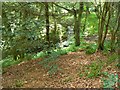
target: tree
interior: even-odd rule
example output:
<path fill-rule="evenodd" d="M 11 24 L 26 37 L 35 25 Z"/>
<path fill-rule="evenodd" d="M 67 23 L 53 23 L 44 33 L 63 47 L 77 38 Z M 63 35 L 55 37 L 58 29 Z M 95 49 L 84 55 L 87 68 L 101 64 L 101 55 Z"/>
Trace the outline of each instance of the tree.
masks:
<path fill-rule="evenodd" d="M 104 42 L 107 34 L 107 31 L 108 31 L 108 24 L 109 24 L 109 19 L 110 19 L 110 13 L 108 14 L 108 12 L 110 10 L 110 3 L 109 2 L 106 2 L 103 4 L 103 8 L 101 7 L 101 2 L 99 6 L 99 10 L 98 9 L 99 27 L 98 27 L 98 50 L 103 50 L 104 49 Z M 104 28 L 106 23 L 107 13 L 109 18 L 108 18 L 107 25 L 106 25 L 106 31 L 104 32 Z M 104 33 L 104 34 L 103 34 Z"/>
<path fill-rule="evenodd" d="M 46 24 L 46 40 L 48 44 L 48 49 L 50 47 L 50 43 L 49 32 L 49 6 L 48 2 L 43 3 L 45 4 L 45 12 Z"/>
<path fill-rule="evenodd" d="M 119 3 L 114 3 L 116 2 L 112 3 L 112 7 L 111 5 L 112 9 L 111 13 L 112 11 L 112 16 L 113 18 L 111 20 L 112 23 L 110 23 L 110 26 L 112 26 L 111 33 L 111 46 L 110 49 L 111 47 L 111 52 L 114 52 L 115 50 L 116 43 L 115 45 L 116 41 L 117 36 L 116 38 L 117 33 L 119 30 L 119 19 L 120 21 L 119 16 Z M 118 8 L 118 10 L 115 9 Z"/>
<path fill-rule="evenodd" d="M 80 45 L 80 31 L 81 21 L 83 9 L 83 2 L 80 2 L 79 5 L 79 12 L 77 13 L 75 9 L 74 12 L 74 20 L 75 20 L 74 24 L 75 38 L 75 45 L 78 46 Z M 78 14 L 78 15 L 77 16 L 77 14 Z"/>
<path fill-rule="evenodd" d="M 53 3 L 57 6 L 66 10 L 73 15 L 74 15 L 74 25 L 75 39 L 75 45 L 78 46 L 80 45 L 80 31 L 81 27 L 80 29 L 81 24 L 80 26 L 82 16 L 83 8 L 83 2 L 80 2 L 79 5 L 79 9 L 76 9 L 75 7 L 76 3 L 75 2 L 72 6 L 72 9 L 69 9 L 59 5 L 55 3 Z"/>

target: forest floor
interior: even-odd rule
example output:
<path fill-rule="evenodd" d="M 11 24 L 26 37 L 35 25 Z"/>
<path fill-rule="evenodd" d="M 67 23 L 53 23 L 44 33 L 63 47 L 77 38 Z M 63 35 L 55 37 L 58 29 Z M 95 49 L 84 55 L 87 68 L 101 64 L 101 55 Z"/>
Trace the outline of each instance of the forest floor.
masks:
<path fill-rule="evenodd" d="M 107 56 L 102 54 L 103 53 L 97 52 L 95 53 L 90 55 L 86 54 L 84 50 L 79 50 L 75 52 L 71 52 L 65 55 L 60 56 L 58 57 L 56 62 L 53 62 L 62 70 L 60 70 L 55 74 L 54 74 L 50 77 L 48 73 L 48 70 L 42 67 L 42 66 L 38 63 L 42 61 L 42 58 L 36 59 L 37 60 L 32 60 L 20 63 L 21 64 L 11 66 L 3 69 L 4 73 L 3 74 L 3 82 L 2 80 L 3 87 L 16 87 L 33 88 L 62 88 L 60 87 L 67 88 L 98 88 L 102 87 L 102 82 L 101 80 L 102 76 L 101 76 L 94 78 L 86 78 L 85 76 L 81 77 L 77 74 L 79 74 L 83 72 L 82 69 L 84 66 L 88 65 L 94 61 L 101 59 L 103 63 L 107 58 Z M 103 68 L 102 71 L 106 71 L 110 73 L 116 74 L 117 72 L 117 70 L 114 64 L 114 63 L 111 64 Z"/>

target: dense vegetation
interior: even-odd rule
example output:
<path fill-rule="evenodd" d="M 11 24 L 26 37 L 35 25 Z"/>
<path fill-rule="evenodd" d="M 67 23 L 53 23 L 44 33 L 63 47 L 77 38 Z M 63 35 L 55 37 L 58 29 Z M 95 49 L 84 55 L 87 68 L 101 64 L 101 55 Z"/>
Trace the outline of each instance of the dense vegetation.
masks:
<path fill-rule="evenodd" d="M 52 75 L 62 71 L 56 63 L 60 56 L 67 55 L 72 52 L 85 52 L 86 55 L 93 55 L 99 52 L 108 59 L 102 61 L 103 58 L 96 59 L 96 61 L 91 61 L 89 65 L 84 65 L 83 68 L 78 71 L 78 75 L 81 79 L 82 77 L 91 78 L 96 78 L 102 75 L 103 86 L 101 87 L 108 88 L 112 88 L 118 80 L 118 74 L 114 74 L 106 72 L 102 72 L 103 68 L 104 68 L 112 64 L 116 67 L 120 67 L 120 63 L 117 63 L 119 58 L 118 57 L 120 54 L 120 47 L 119 49 L 120 39 L 119 35 L 120 33 L 120 2 L 99 2 L 101 3 L 93 2 L 76 2 L 72 3 L 64 2 L 65 3 L 59 2 L 3 2 L 2 5 L 2 37 L 1 41 L 2 53 L 2 59 L 0 62 L 3 66 L 3 68 L 8 68 L 8 66 L 13 66 L 22 62 L 30 60 L 34 60 L 42 58 L 43 59 L 37 63 L 47 70 L 51 78 Z M 16 87 L 22 87 L 23 83 L 17 80 Z M 72 78 L 68 78 L 63 82 L 70 82 Z M 3 76 L 6 72 L 3 69 Z M 104 77 L 108 77 L 107 79 Z M 118 55 L 117 54 L 118 51 Z"/>

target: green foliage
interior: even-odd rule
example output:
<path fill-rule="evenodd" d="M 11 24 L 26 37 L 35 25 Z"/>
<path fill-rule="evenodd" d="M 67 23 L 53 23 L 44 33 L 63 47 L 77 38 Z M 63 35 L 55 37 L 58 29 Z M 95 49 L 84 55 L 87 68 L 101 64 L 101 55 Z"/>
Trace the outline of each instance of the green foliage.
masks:
<path fill-rule="evenodd" d="M 6 67 L 20 63 L 22 61 L 18 60 L 16 61 L 11 58 L 5 58 L 7 59 L 3 59 L 0 63 L 2 63 L 2 66 L 3 68 Z"/>
<path fill-rule="evenodd" d="M 86 74 L 88 78 L 96 77 L 102 74 L 101 69 L 102 71 L 102 69 L 105 64 L 109 65 L 114 62 L 116 61 L 117 57 L 117 56 L 118 55 L 114 54 L 110 56 L 109 56 L 107 60 L 104 62 L 103 62 L 100 60 L 99 59 L 96 61 L 87 66 L 87 70 L 86 68 L 87 71 L 86 72 L 88 73 Z M 105 73 L 104 74 L 105 76 Z M 107 76 L 107 73 L 106 74 Z"/>
<path fill-rule="evenodd" d="M 58 71 L 61 70 L 58 66 L 59 65 L 54 64 L 50 66 L 48 72 L 49 75 L 51 76 L 55 74 L 57 74 Z"/>
<path fill-rule="evenodd" d="M 22 87 L 24 84 L 22 80 L 16 80 L 15 83 L 15 87 Z"/>
<path fill-rule="evenodd" d="M 118 55 L 115 53 L 110 53 L 106 55 L 108 56 L 106 57 L 108 57 L 106 61 L 104 62 L 107 66 L 113 63 L 117 63 L 117 65 L 118 65 L 117 61 L 118 63 Z M 109 56 L 109 54 L 110 54 L 110 55 Z"/>
<path fill-rule="evenodd" d="M 23 61 L 28 60 L 40 58 L 44 58 L 44 60 L 41 60 L 43 61 L 39 63 L 46 65 L 44 66 L 48 67 L 47 66 L 48 63 L 54 61 L 52 62 L 56 61 L 57 58 L 61 55 L 67 54 L 68 52 L 72 52 L 77 50 L 78 49 L 80 48 L 78 47 L 73 46 L 75 45 L 71 45 L 71 46 L 65 49 L 58 49 L 50 50 L 50 52 L 49 50 L 50 54 L 46 53 L 49 52 L 47 51 L 42 51 L 36 54 L 30 55 L 32 54 L 25 54 L 25 58 L 17 60 L 14 60 L 11 56 L 6 58 L 7 59 L 3 59 L 0 63 L 1 63 L 3 67 L 6 67 L 17 64 Z"/>
<path fill-rule="evenodd" d="M 86 46 L 86 54 L 91 54 L 95 53 L 97 47 L 96 44 L 91 44 L 88 46 Z"/>
<path fill-rule="evenodd" d="M 67 49 L 67 52 L 74 52 L 78 50 L 80 48 L 75 46 L 76 45 L 72 45 L 68 47 L 70 48 Z"/>
<path fill-rule="evenodd" d="M 78 74 L 81 79 L 84 75 L 83 73 L 79 72 Z"/>
<path fill-rule="evenodd" d="M 31 60 L 33 57 L 32 55 L 28 54 L 25 55 L 25 58 L 20 59 L 16 60 L 15 60 L 10 56 L 6 58 L 1 60 L 0 63 L 0 65 L 1 63 L 3 68 L 6 67 L 11 66 L 17 64 L 18 64 L 23 61 Z"/>
<path fill-rule="evenodd" d="M 48 54 L 42 51 L 38 53 L 33 56 L 33 59 L 42 58 L 48 55 Z"/>
<path fill-rule="evenodd" d="M 34 58 L 33 57 L 31 54 L 26 54 L 23 60 L 20 61 L 30 60 Z"/>
<path fill-rule="evenodd" d="M 67 52 L 72 52 L 77 50 L 78 49 L 80 48 L 78 47 L 73 46 L 75 45 L 70 45 L 72 46 L 62 49 L 55 49 L 47 51 L 47 54 L 44 53 L 46 52 L 42 52 L 38 54 L 37 53 L 38 57 L 43 57 L 43 60 L 38 63 L 44 67 L 44 68 L 48 69 L 48 74 L 50 74 L 50 75 L 55 73 L 60 70 L 56 64 L 54 64 L 59 56 L 62 55 L 69 53 Z M 49 51 L 50 54 L 48 54 Z M 46 56 L 46 57 L 45 58 L 45 56 Z"/>
<path fill-rule="evenodd" d="M 103 84 L 103 88 L 115 88 L 113 87 L 118 81 L 118 75 L 116 74 L 117 75 L 111 74 L 106 73 L 108 72 L 104 72 L 104 75 L 108 77 L 106 78 L 102 78 Z"/>
<path fill-rule="evenodd" d="M 103 63 L 98 62 L 94 62 L 88 66 L 88 70 L 87 77 L 89 78 L 93 78 L 99 76 L 101 73 L 101 71 L 103 67 Z"/>
<path fill-rule="evenodd" d="M 48 70 L 48 73 L 51 77 L 54 73 L 55 74 L 60 70 L 56 64 L 54 64 L 54 63 L 60 55 L 66 54 L 66 52 L 61 50 L 55 50 L 57 51 L 52 50 L 54 51 L 48 51 L 51 53 L 46 56 L 48 57 L 44 57 L 42 61 L 38 63 Z M 44 54 L 43 53 L 43 55 L 44 55 Z"/>
<path fill-rule="evenodd" d="M 114 62 L 118 59 L 118 55 L 116 53 L 112 54 L 112 55 L 108 57 L 107 63 L 110 64 Z"/>
<path fill-rule="evenodd" d="M 110 41 L 111 40 L 105 40 L 104 45 L 104 51 L 109 51 L 110 49 L 110 44 L 111 46 Z"/>
<path fill-rule="evenodd" d="M 120 67 L 120 63 L 117 63 L 116 67 L 117 66 L 119 69 Z"/>
<path fill-rule="evenodd" d="M 101 75 L 102 72 L 101 71 L 103 68 L 104 64 L 105 63 L 100 61 L 102 60 L 99 60 L 92 62 L 90 65 L 82 66 L 83 67 L 81 71 L 80 70 L 78 74 L 80 78 L 84 77 L 91 78 L 95 78 Z"/>
<path fill-rule="evenodd" d="M 88 17 L 87 17 L 87 22 L 86 22 L 86 30 L 85 30 L 85 33 L 88 33 L 88 35 L 93 35 L 93 34 L 97 34 L 98 31 L 98 20 L 96 16 L 95 13 L 92 13 L 88 15 Z M 85 17 L 85 15 L 83 14 L 83 17 Z M 82 20 L 84 22 L 84 18 Z M 95 22 L 97 22 L 95 23 Z M 96 24 L 97 23 L 97 24 Z"/>
<path fill-rule="evenodd" d="M 104 72 L 102 72 L 103 67 L 107 65 L 111 65 L 110 64 L 116 61 L 117 57 L 117 56 L 118 55 L 114 54 L 109 57 L 108 58 L 108 59 L 104 61 L 104 62 L 99 59 L 95 61 L 94 60 L 91 64 L 84 67 L 83 67 L 82 71 L 81 71 L 78 73 L 79 77 L 87 76 L 85 77 L 89 78 L 93 78 L 97 77 L 101 75 L 106 76 L 108 76 L 108 73 Z"/>

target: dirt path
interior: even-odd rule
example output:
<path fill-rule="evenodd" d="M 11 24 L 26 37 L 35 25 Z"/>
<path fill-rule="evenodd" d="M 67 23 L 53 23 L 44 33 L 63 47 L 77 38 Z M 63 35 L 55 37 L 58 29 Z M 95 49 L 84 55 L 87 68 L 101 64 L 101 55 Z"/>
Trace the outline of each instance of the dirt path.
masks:
<path fill-rule="evenodd" d="M 68 55 L 63 55 L 59 57 L 56 63 L 62 70 L 60 71 L 56 74 L 51 77 L 49 77 L 47 70 L 42 67 L 39 63 L 42 59 L 33 60 L 21 63 L 22 64 L 12 66 L 8 68 L 4 68 L 5 73 L 3 75 L 3 79 L 2 84 L 3 82 L 3 87 L 14 87 L 18 86 L 26 88 L 29 87 L 33 88 L 36 87 L 36 88 L 41 87 L 39 88 L 50 87 L 54 88 L 62 87 L 67 88 L 65 87 L 83 88 L 100 88 L 102 84 L 101 83 L 101 77 L 100 77 L 93 79 L 89 79 L 84 77 L 80 78 L 78 74 L 79 70 L 82 69 L 83 66 L 86 65 L 90 64 L 91 62 L 97 60 L 99 58 L 106 59 L 106 57 L 100 53 L 98 52 L 97 52 L 94 54 L 90 55 L 86 55 L 84 51 L 80 50 L 82 51 L 73 52 L 66 54 Z M 116 72 L 115 68 L 112 68 L 108 71 Z"/>

